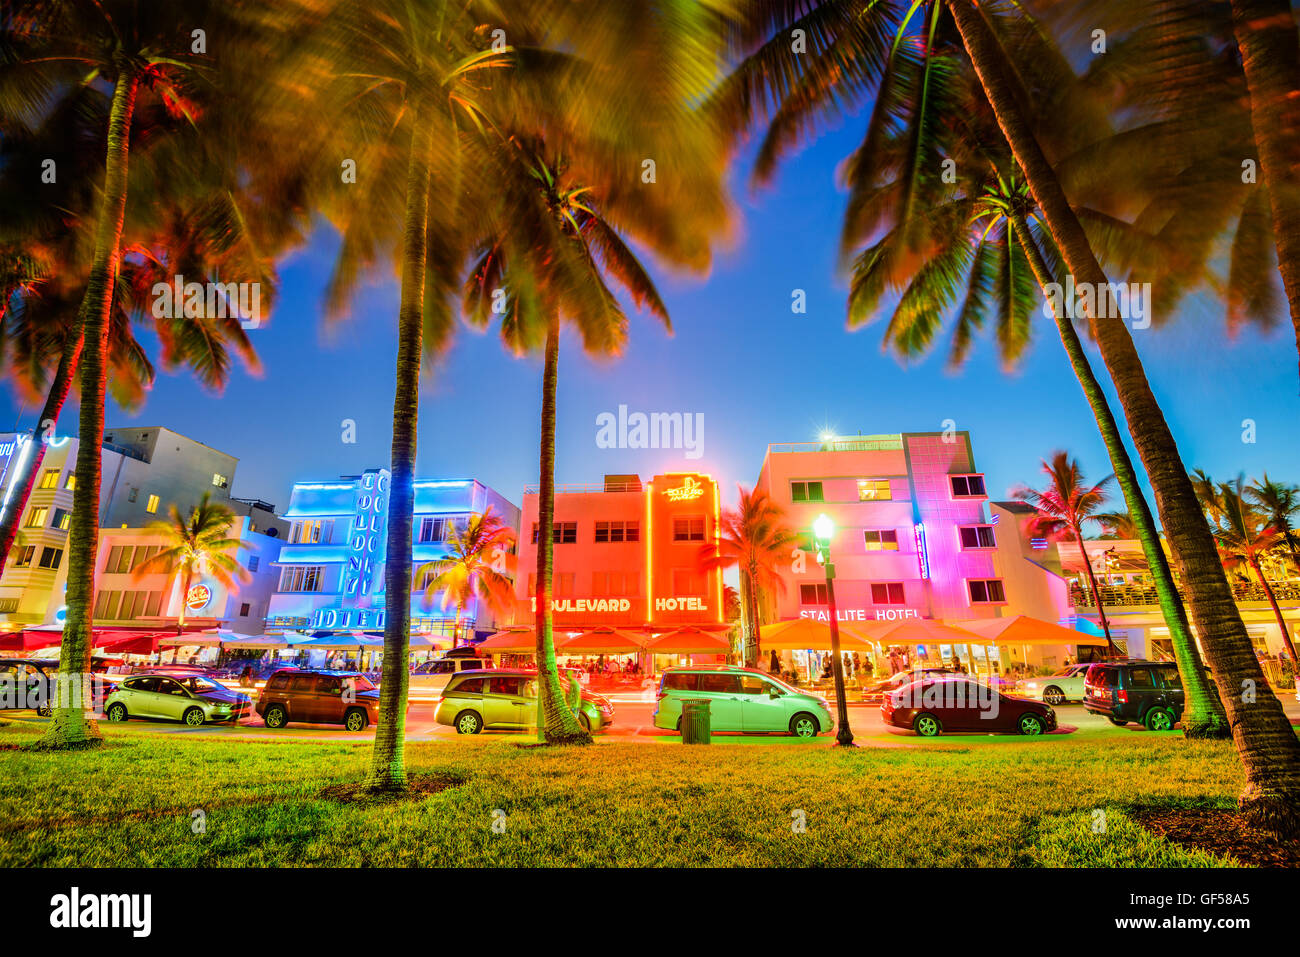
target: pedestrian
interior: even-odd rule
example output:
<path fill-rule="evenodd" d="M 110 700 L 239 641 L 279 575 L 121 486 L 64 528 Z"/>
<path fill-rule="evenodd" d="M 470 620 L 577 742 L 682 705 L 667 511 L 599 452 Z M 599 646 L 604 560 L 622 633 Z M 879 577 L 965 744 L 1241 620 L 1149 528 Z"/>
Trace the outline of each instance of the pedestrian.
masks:
<path fill-rule="evenodd" d="M 775 649 L 771 649 L 770 652 L 769 673 L 773 675 L 780 675 L 781 669 L 780 661 Z"/>

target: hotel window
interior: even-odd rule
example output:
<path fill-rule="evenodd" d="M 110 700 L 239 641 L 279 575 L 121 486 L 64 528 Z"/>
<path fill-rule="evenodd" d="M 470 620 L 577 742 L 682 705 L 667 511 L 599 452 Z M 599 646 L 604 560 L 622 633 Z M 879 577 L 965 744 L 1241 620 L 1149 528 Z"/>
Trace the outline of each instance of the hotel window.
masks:
<path fill-rule="evenodd" d="M 986 496 L 983 474 L 969 474 L 967 475 L 950 475 L 951 493 L 953 498 L 970 498 Z"/>
<path fill-rule="evenodd" d="M 675 518 L 673 525 L 673 541 L 678 542 L 703 542 L 705 537 L 705 520 L 703 516 L 688 516 Z"/>
<path fill-rule="evenodd" d="M 164 549 L 162 545 L 154 545 L 152 546 L 137 546 L 134 551 L 134 556 L 129 558 L 129 568 L 132 572 Z M 129 557 L 130 551 L 128 547 L 127 552 Z"/>
<path fill-rule="evenodd" d="M 860 479 L 857 482 L 858 496 L 859 502 L 870 501 L 885 501 L 892 500 L 892 491 L 890 481 L 886 479 Z"/>
<path fill-rule="evenodd" d="M 219 488 L 227 488 L 229 484 L 229 478 L 218 473 L 214 473 L 212 479 L 212 486 Z"/>
<path fill-rule="evenodd" d="M 15 567 L 29 567 L 32 561 L 35 553 L 35 546 L 25 546 L 18 549 L 14 563 Z"/>
<path fill-rule="evenodd" d="M 59 567 L 64 550 L 60 548 L 44 547 L 39 563 L 39 567 L 47 569 L 56 569 Z"/>
<path fill-rule="evenodd" d="M 47 507 L 32 507 L 29 512 L 24 526 L 30 528 L 39 528 L 45 525 L 49 510 Z"/>
<path fill-rule="evenodd" d="M 634 573 L 597 571 L 592 574 L 592 594 L 596 597 L 632 597 L 639 594 L 639 574 Z"/>
<path fill-rule="evenodd" d="M 670 597 L 693 596 L 701 596 L 706 594 L 707 588 L 707 578 L 704 574 L 688 569 L 673 569 L 672 574 L 672 593 Z"/>
<path fill-rule="evenodd" d="M 890 582 L 886 583 L 873 583 L 871 587 L 872 605 L 902 605 L 906 603 L 904 584 L 900 582 Z"/>
<path fill-rule="evenodd" d="M 160 499 L 158 495 L 152 493 L 148 498 L 146 506 L 146 512 L 152 514 L 156 513 L 160 503 Z"/>
<path fill-rule="evenodd" d="M 248 571 L 251 573 L 255 573 L 259 570 L 260 560 L 259 556 L 254 555 L 249 557 L 248 562 Z"/>
<path fill-rule="evenodd" d="M 75 490 L 76 482 L 76 477 L 74 471 L 69 471 L 64 483 L 65 490 Z"/>
<path fill-rule="evenodd" d="M 791 501 L 796 502 L 823 502 L 823 483 L 819 481 L 792 481 L 790 485 L 791 491 Z"/>
<path fill-rule="evenodd" d="M 131 487 L 128 492 L 127 499 L 129 503 L 133 503 L 137 502 L 139 488 Z"/>
<path fill-rule="evenodd" d="M 117 591 L 101 590 L 97 594 L 93 614 L 94 620 L 102 620 L 115 619 L 122 593 Z"/>
<path fill-rule="evenodd" d="M 554 523 L 552 527 L 552 544 L 572 544 L 577 542 L 577 522 L 566 522 L 564 523 Z M 533 522 L 532 535 L 532 543 L 537 545 L 538 537 L 538 524 Z"/>
<path fill-rule="evenodd" d="M 239 617 L 248 617 L 250 613 L 251 609 L 250 603 L 241 603 L 239 613 Z"/>
<path fill-rule="evenodd" d="M 597 521 L 595 525 L 594 543 L 608 543 L 639 542 L 639 521 Z"/>
<path fill-rule="evenodd" d="M 134 548 L 130 546 L 114 546 L 110 548 L 108 559 L 104 568 L 104 574 L 120 574 L 130 572 L 134 566 L 133 559 Z"/>
<path fill-rule="evenodd" d="M 315 592 L 320 591 L 323 580 L 324 566 L 293 566 L 284 568 L 282 572 L 279 591 L 284 592 Z"/>
<path fill-rule="evenodd" d="M 418 541 L 423 543 L 449 541 L 458 530 L 463 532 L 468 526 L 466 518 L 444 517 L 422 517 Z"/>
<path fill-rule="evenodd" d="M 328 543 L 332 540 L 334 525 L 334 519 L 318 519 L 297 522 L 292 526 L 290 544 L 303 543 L 315 544 L 323 542 Z"/>
<path fill-rule="evenodd" d="M 575 593 L 575 576 L 573 572 L 553 573 L 553 597 L 572 597 Z"/>
<path fill-rule="evenodd" d="M 1003 581 L 996 579 L 988 580 L 968 580 L 970 600 L 972 604 L 987 604 L 1006 603 Z"/>
<path fill-rule="evenodd" d="M 51 527 L 66 531 L 68 530 L 70 523 L 70 513 L 68 510 L 56 508 L 54 511 Z"/>
<path fill-rule="evenodd" d="M 826 584 L 800 584 L 800 603 L 804 605 L 828 605 L 829 598 Z"/>
<path fill-rule="evenodd" d="M 46 469 L 43 474 L 38 487 L 41 489 L 56 489 L 58 484 L 58 480 L 60 473 L 60 469 Z"/>
<path fill-rule="evenodd" d="M 866 550 L 871 551 L 898 550 L 897 531 L 892 529 L 866 530 L 864 534 Z"/>
<path fill-rule="evenodd" d="M 958 527 L 962 550 L 996 548 L 994 530 L 991 525 L 975 525 L 973 526 L 964 526 Z"/>

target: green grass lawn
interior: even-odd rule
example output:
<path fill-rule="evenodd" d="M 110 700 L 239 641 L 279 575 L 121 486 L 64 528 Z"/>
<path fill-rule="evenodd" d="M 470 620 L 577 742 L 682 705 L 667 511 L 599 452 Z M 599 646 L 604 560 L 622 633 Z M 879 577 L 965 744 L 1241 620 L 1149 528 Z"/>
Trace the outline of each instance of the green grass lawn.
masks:
<path fill-rule="evenodd" d="M 1134 805 L 1232 806 L 1243 780 L 1231 745 L 1143 733 L 1107 736 L 977 737 L 898 741 L 908 747 L 832 750 L 826 737 L 804 746 L 685 746 L 606 742 L 587 749 L 542 750 L 488 737 L 412 744 L 406 749 L 409 771 L 453 781 L 446 790 L 408 800 L 340 802 L 321 795 L 328 786 L 357 781 L 369 765 L 370 744 L 248 741 L 152 734 L 103 725 L 108 744 L 97 753 L 50 754 L 0 749 L 0 866 L 522 865 L 697 866 L 1213 866 L 1226 862 L 1172 845 L 1140 828 L 1124 811 Z M 18 720 L 0 728 L 0 748 L 33 741 L 42 725 Z M 206 815 L 205 833 L 192 832 L 193 811 Z M 1105 813 L 1104 833 L 1093 833 L 1097 809 Z M 503 833 L 492 829 L 496 810 L 505 812 Z M 797 810 L 804 812 L 805 832 L 793 828 Z"/>

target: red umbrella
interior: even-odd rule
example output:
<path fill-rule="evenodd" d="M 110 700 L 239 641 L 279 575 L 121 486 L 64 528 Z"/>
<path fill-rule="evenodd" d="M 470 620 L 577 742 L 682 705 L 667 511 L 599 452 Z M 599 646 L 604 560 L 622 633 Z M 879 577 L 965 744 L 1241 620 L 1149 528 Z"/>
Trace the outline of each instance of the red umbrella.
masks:
<path fill-rule="evenodd" d="M 556 640 L 556 650 L 567 653 L 584 652 L 614 654 L 624 654 L 640 652 L 644 647 L 644 643 L 635 636 L 611 627 L 598 627 L 566 640 Z"/>
<path fill-rule="evenodd" d="M 10 633 L 0 636 L 0 650 L 11 651 L 26 651 L 60 645 L 63 633 L 59 630 L 25 629 L 24 630 Z"/>

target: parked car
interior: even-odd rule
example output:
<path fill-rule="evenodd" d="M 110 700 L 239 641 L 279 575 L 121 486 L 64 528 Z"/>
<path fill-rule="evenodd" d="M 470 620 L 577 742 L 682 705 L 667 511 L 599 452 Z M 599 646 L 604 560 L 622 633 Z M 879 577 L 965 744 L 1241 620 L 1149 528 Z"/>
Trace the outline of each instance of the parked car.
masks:
<path fill-rule="evenodd" d="M 1017 689 L 1020 696 L 1042 700 L 1051 705 L 1060 705 L 1069 700 L 1081 701 L 1085 695 L 1084 686 L 1087 673 L 1091 665 L 1086 663 L 1066 666 L 1061 668 L 1054 674 L 1046 677 L 1037 677 L 1021 681 Z"/>
<path fill-rule="evenodd" d="M 410 690 L 428 693 L 441 692 L 445 689 L 456 674 L 471 671 L 479 671 L 492 668 L 490 662 L 479 658 L 456 656 L 449 656 L 424 662 L 411 672 L 409 683 Z"/>
<path fill-rule="evenodd" d="M 106 698 L 104 711 L 110 721 L 119 722 L 134 718 L 157 718 L 181 721 L 194 728 L 208 722 L 236 722 L 252 710 L 252 701 L 247 695 L 229 690 L 206 676 L 179 672 L 135 675 L 122 679 L 116 690 Z"/>
<path fill-rule="evenodd" d="M 59 661 L 50 659 L 20 658 L 0 658 L 0 710 L 34 710 L 39 716 L 48 717 L 52 714 L 53 678 L 57 674 Z M 92 663 L 90 694 L 92 711 L 101 714 L 106 699 L 117 687 L 116 681 L 97 671 Z M 74 689 L 79 693 L 83 689 Z"/>
<path fill-rule="evenodd" d="M 987 685 L 960 675 L 940 675 L 923 677 L 885 695 L 881 703 L 882 717 L 886 724 L 912 730 L 922 736 L 934 736 L 944 732 L 1019 733 L 1026 735 L 1037 735 L 1057 729 L 1055 711 L 1045 703 L 1002 693 Z"/>
<path fill-rule="evenodd" d="M 938 666 L 918 668 L 913 670 L 900 671 L 894 674 L 864 685 L 862 691 L 862 701 L 869 703 L 879 700 L 884 694 L 898 689 L 922 676 L 931 675 L 945 675 L 956 674 L 951 668 Z"/>
<path fill-rule="evenodd" d="M 307 671 L 294 668 L 282 668 L 271 675 L 258 698 L 256 709 L 268 729 L 284 728 L 290 721 L 314 724 L 342 724 L 348 731 L 357 732 L 378 721 L 379 691 L 368 678 L 355 672 L 337 671 Z"/>
<path fill-rule="evenodd" d="M 536 725 L 537 691 L 537 672 L 525 669 L 483 669 L 460 672 L 454 675 L 443 692 L 434 718 L 439 724 L 455 727 L 459 734 L 477 734 L 484 730 L 521 730 Z M 593 733 L 605 730 L 612 724 L 614 712 L 611 702 L 607 698 L 583 689 L 581 693 L 577 719 L 584 729 Z M 561 685 L 567 699 L 569 688 L 567 675 L 561 675 Z"/>
<path fill-rule="evenodd" d="M 1124 726 L 1131 722 L 1139 722 L 1152 731 L 1169 731 L 1180 720 L 1184 707 L 1184 690 L 1176 664 L 1172 662 L 1134 660 L 1128 661 L 1097 663 L 1089 666 L 1085 680 L 1084 706 L 1087 711 L 1104 716 L 1115 726 Z"/>
<path fill-rule="evenodd" d="M 668 668 L 662 676 L 653 717 L 654 727 L 680 731 L 682 703 L 686 699 L 707 699 L 710 703 L 710 726 L 712 731 L 755 732 L 781 732 L 802 737 L 811 737 L 834 728 L 834 720 L 827 698 L 795 688 L 761 670 L 731 665 Z"/>

